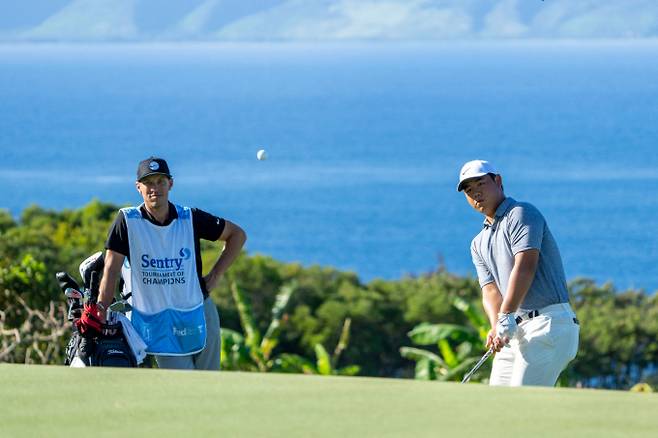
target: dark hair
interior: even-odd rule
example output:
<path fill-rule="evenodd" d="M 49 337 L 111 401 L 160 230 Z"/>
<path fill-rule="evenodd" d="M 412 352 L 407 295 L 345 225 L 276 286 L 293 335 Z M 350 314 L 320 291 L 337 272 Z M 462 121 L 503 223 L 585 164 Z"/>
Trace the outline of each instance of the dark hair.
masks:
<path fill-rule="evenodd" d="M 489 172 L 491 173 L 486 174 L 491 177 L 491 179 L 495 181 L 495 179 L 497 175 L 493 173 Z M 501 183 L 501 189 L 504 193 L 504 188 Z"/>

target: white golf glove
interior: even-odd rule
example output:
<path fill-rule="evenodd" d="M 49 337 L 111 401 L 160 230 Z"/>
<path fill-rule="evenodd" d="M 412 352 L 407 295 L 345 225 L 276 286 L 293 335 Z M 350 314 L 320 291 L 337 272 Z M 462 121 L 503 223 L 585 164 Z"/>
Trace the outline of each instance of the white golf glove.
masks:
<path fill-rule="evenodd" d="M 515 317 L 514 313 L 498 313 L 498 320 L 496 326 L 496 333 L 498 337 L 504 340 L 506 336 L 509 339 L 513 339 L 517 332 L 518 326 Z"/>

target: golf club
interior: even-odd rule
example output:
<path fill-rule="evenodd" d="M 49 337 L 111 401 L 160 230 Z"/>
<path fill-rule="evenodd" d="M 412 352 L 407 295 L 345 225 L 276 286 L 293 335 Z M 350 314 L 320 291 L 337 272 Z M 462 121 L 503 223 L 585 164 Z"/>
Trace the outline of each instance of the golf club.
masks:
<path fill-rule="evenodd" d="M 475 372 L 481 367 L 492 354 L 494 350 L 493 351 L 493 347 L 490 347 L 484 354 L 481 358 L 474 366 L 464 377 L 461 383 L 467 383 Z"/>
<path fill-rule="evenodd" d="M 90 256 L 82 262 L 79 266 L 79 271 L 80 275 L 83 280 L 84 287 L 87 289 L 91 289 L 91 276 L 92 272 L 96 272 L 100 279 L 100 274 L 102 273 L 104 265 L 104 257 L 102 252 L 98 251 Z"/>
<path fill-rule="evenodd" d="M 80 290 L 80 286 L 78 284 L 68 273 L 64 272 L 57 272 L 56 275 L 59 285 L 62 291 L 66 292 L 66 290 L 70 288 L 76 290 Z"/>
<path fill-rule="evenodd" d="M 65 291 L 65 296 L 70 300 L 82 300 L 83 298 L 83 294 L 79 291 L 75 289 L 68 287 Z"/>

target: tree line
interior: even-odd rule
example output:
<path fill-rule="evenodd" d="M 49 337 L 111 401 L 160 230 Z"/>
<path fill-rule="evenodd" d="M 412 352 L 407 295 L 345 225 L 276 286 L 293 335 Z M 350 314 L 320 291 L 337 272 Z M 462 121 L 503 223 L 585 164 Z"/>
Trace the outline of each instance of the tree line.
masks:
<path fill-rule="evenodd" d="M 484 351 L 482 340 L 488 327 L 481 309 L 479 285 L 474 277 L 453 275 L 440 267 L 432 272 L 391 281 L 378 279 L 364 284 L 355 273 L 324 266 L 304 266 L 294 263 L 283 263 L 265 255 L 242 253 L 211 295 L 219 309 L 222 329 L 222 368 L 227 369 L 449 380 L 459 380 Z M 63 364 L 64 349 L 71 331 L 66 318 L 65 298 L 58 288 L 54 273 L 63 270 L 77 277 L 79 262 L 103 247 L 108 229 L 118 210 L 117 206 L 94 200 L 80 209 L 56 211 L 30 205 L 15 219 L 6 211 L 0 210 L 0 362 Z M 617 291 L 612 284 L 599 285 L 589 279 L 574 279 L 569 284 L 571 300 L 581 322 L 581 339 L 579 354 L 560 378 L 561 385 L 624 389 L 645 381 L 655 387 L 658 382 L 658 295 L 639 290 Z M 221 243 L 201 241 L 204 266 L 208 266 L 221 250 Z M 472 380 L 486 381 L 488 370 L 485 366 Z"/>

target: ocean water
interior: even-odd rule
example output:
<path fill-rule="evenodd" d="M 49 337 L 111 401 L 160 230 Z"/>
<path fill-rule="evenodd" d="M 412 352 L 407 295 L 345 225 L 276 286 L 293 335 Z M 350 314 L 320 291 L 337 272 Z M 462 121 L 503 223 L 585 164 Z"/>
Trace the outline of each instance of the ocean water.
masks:
<path fill-rule="evenodd" d="M 57 209 L 81 207 L 94 197 L 121 205 L 141 202 L 133 184 L 137 161 L 151 154 L 166 157 L 175 176 L 172 201 L 201 208 L 240 224 L 248 233 L 247 251 L 271 255 L 279 260 L 332 266 L 357 272 L 364 281 L 422 274 L 442 266 L 455 273 L 474 275 L 468 247 L 483 220 L 454 189 L 460 164 L 475 158 L 490 159 L 502 172 L 506 194 L 534 204 L 543 212 L 559 244 L 568 278 L 589 277 L 600 283 L 612 281 L 618 289 L 634 287 L 652 291 L 658 289 L 658 42 L 531 42 L 517 43 L 122 45 L 95 46 L 39 45 L 0 46 L 0 206 L 17 216 L 29 203 Z M 254 154 L 263 147 L 270 159 L 259 163 Z"/>

